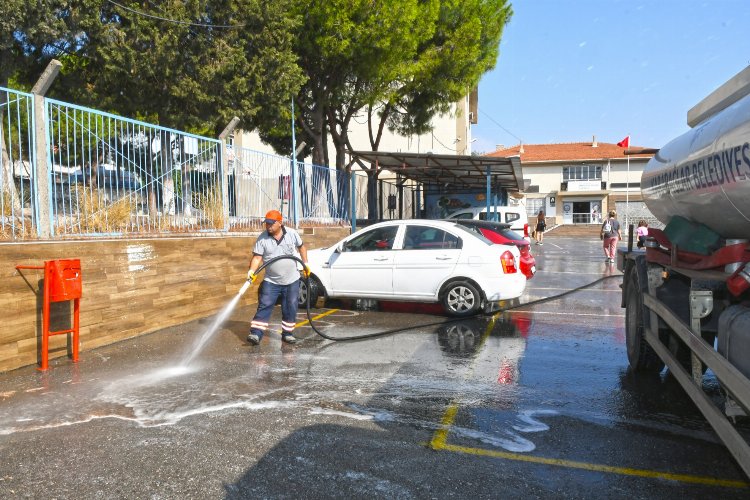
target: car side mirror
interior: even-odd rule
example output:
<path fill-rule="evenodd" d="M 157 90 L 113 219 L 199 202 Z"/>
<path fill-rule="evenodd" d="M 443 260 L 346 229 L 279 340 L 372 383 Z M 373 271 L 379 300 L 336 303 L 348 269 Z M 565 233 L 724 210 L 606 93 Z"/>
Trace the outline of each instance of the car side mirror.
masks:
<path fill-rule="evenodd" d="M 335 248 L 335 252 L 340 253 L 342 253 L 344 250 L 344 245 L 343 243 L 339 243 Z"/>

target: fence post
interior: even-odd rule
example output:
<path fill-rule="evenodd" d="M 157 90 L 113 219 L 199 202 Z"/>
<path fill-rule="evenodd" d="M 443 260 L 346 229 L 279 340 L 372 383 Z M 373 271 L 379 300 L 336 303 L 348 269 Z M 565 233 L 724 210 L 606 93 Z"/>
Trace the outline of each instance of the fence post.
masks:
<path fill-rule="evenodd" d="M 398 204 L 398 218 L 403 220 L 403 214 L 404 202 L 403 198 L 404 188 L 405 179 L 399 174 L 397 177 L 397 182 Z"/>
<path fill-rule="evenodd" d="M 377 213 L 379 222 L 384 220 L 383 183 L 383 179 L 376 178 L 374 183 L 377 187 Z"/>
<path fill-rule="evenodd" d="M 291 165 L 291 183 L 290 204 L 290 208 L 292 216 L 292 223 L 294 228 L 299 228 L 299 214 L 298 199 L 301 200 L 301 184 L 302 180 L 299 176 L 299 171 L 297 157 L 301 154 L 305 147 L 306 143 L 303 141 L 294 149 Z M 293 144 L 296 142 L 293 138 Z"/>
<path fill-rule="evenodd" d="M 49 149 L 47 141 L 48 135 L 47 119 L 45 111 L 45 102 L 44 97 L 57 75 L 62 65 L 60 61 L 52 59 L 31 90 L 33 97 L 35 130 L 34 134 L 36 166 L 34 171 L 36 199 L 38 211 L 38 220 L 37 235 L 42 238 L 50 238 L 52 230 L 51 216 L 50 181 Z"/>
<path fill-rule="evenodd" d="M 229 168 L 228 157 L 226 153 L 227 143 L 227 139 L 241 121 L 236 115 L 230 121 L 225 128 L 219 135 L 220 145 L 220 164 L 222 172 L 220 172 L 220 176 L 222 184 L 222 201 L 223 213 L 226 218 L 225 221 L 225 230 L 229 230 L 229 200 L 228 196 L 229 192 L 228 180 L 229 172 Z"/>
<path fill-rule="evenodd" d="M 356 219 L 357 215 L 356 210 L 356 177 L 355 172 L 351 167 L 349 171 L 351 186 L 350 192 L 351 214 L 351 221 L 352 233 L 356 232 Z"/>

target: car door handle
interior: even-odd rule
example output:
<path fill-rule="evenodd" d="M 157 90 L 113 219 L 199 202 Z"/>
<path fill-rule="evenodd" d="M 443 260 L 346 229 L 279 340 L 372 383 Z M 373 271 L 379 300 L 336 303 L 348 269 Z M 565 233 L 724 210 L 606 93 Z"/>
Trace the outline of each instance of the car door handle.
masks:
<path fill-rule="evenodd" d="M 437 255 L 436 260 L 450 260 L 453 258 L 449 256 L 438 256 Z"/>
<path fill-rule="evenodd" d="M 377 257 L 373 258 L 373 260 L 378 261 L 385 261 L 389 260 L 389 257 L 385 256 L 381 256 L 383 257 Z"/>

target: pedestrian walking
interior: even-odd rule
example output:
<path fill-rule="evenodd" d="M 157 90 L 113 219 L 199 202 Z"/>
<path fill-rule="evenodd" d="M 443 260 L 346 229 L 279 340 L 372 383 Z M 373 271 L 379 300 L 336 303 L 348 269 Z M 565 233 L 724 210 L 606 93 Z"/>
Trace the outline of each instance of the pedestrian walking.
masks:
<path fill-rule="evenodd" d="M 536 240 L 536 244 L 543 245 L 543 238 L 544 232 L 546 228 L 546 219 L 544 211 L 540 210 L 537 216 L 536 224 L 534 234 Z"/>
<path fill-rule="evenodd" d="M 608 214 L 608 218 L 604 221 L 601 227 L 600 236 L 603 242 L 603 247 L 606 259 L 605 262 L 614 262 L 617 249 L 617 243 L 622 238 L 621 234 L 620 225 L 616 218 L 616 210 L 610 210 Z"/>
<path fill-rule="evenodd" d="M 281 327 L 282 341 L 293 345 L 297 340 L 293 334 L 296 323 L 300 282 L 300 274 L 297 267 L 297 261 L 290 259 L 280 259 L 265 268 L 265 276 L 260 288 L 257 310 L 251 324 L 250 332 L 247 338 L 248 342 L 254 345 L 259 345 L 269 325 L 269 320 L 276 302 L 281 297 L 282 320 Z M 253 283 L 257 278 L 256 273 L 261 264 L 279 256 L 294 255 L 298 251 L 302 261 L 306 263 L 302 273 L 309 277 L 309 269 L 307 265 L 307 251 L 298 232 L 283 225 L 281 213 L 275 209 L 266 213 L 264 222 L 266 229 L 256 240 L 249 266 L 248 279 Z"/>

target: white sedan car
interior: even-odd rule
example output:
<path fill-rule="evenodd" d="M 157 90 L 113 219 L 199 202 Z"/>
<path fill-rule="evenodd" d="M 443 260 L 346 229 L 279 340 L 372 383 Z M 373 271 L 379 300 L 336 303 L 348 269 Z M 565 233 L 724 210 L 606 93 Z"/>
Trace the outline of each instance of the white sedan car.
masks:
<path fill-rule="evenodd" d="M 311 273 L 309 291 L 303 280 L 300 292 L 300 305 L 306 305 L 308 293 L 313 306 L 320 295 L 335 298 L 364 298 L 395 301 L 441 302 L 448 314 L 455 316 L 469 316 L 481 310 L 490 311 L 493 302 L 517 298 L 523 293 L 527 280 L 519 268 L 520 254 L 515 246 L 493 245 L 488 239 L 450 221 L 415 219 L 382 222 L 365 228 L 345 238 L 331 247 L 307 251 Z"/>

